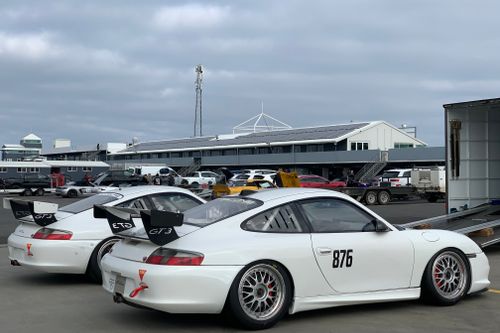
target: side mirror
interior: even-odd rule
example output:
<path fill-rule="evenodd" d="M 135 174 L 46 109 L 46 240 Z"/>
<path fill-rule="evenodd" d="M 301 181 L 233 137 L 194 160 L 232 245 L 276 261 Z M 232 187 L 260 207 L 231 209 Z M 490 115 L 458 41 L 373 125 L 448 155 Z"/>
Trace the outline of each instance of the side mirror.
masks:
<path fill-rule="evenodd" d="M 375 231 L 378 232 L 386 232 L 390 230 L 387 226 L 386 224 L 379 220 L 374 219 L 373 222 L 375 227 Z"/>

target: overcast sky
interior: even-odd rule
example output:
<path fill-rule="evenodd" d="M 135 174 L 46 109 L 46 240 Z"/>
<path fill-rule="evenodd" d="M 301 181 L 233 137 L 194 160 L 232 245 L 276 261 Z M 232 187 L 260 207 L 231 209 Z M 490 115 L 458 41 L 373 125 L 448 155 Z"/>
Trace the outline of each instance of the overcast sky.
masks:
<path fill-rule="evenodd" d="M 0 144 L 17 143 L 21 137 L 32 132 L 43 138 L 45 148 L 51 147 L 55 138 L 69 138 L 74 146 L 108 142 L 130 142 L 134 136 L 143 141 L 193 136 L 195 65 L 203 64 L 205 71 L 203 91 L 204 134 L 229 134 L 233 126 L 261 112 L 261 100 L 266 113 L 296 127 L 343 123 L 354 121 L 385 120 L 399 127 L 402 123 L 418 127 L 418 137 L 432 146 L 444 144 L 443 104 L 478 99 L 500 97 L 500 2 L 475 0 L 391 1 L 354 0 L 296 1 L 292 0 L 212 1 L 0 1 Z"/>

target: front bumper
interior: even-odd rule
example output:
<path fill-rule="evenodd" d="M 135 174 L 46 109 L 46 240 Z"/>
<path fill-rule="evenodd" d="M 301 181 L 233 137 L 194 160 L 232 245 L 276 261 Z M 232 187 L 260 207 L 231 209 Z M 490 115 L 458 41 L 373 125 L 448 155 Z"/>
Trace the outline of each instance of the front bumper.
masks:
<path fill-rule="evenodd" d="M 489 263 L 486 255 L 482 252 L 473 257 L 469 259 L 471 271 L 471 285 L 468 294 L 472 294 L 488 288 L 490 284 L 488 277 L 490 269 Z"/>
<path fill-rule="evenodd" d="M 167 266 L 146 264 L 118 258 L 109 254 L 104 256 L 101 262 L 103 278 L 103 288 L 116 296 L 122 296 L 125 302 L 170 313 L 220 313 L 223 308 L 232 283 L 234 279 L 243 266 Z M 140 292 L 134 297 L 130 296 L 131 292 L 140 286 L 141 281 L 138 270 L 144 270 L 142 281 L 148 288 Z M 117 277 L 120 276 L 124 285 L 123 290 L 118 290 Z"/>
<path fill-rule="evenodd" d="M 11 234 L 8 239 L 9 259 L 17 261 L 21 265 L 35 268 L 45 272 L 52 273 L 82 274 L 86 272 L 87 267 L 92 251 L 99 241 L 83 240 L 46 240 L 34 239 Z"/>

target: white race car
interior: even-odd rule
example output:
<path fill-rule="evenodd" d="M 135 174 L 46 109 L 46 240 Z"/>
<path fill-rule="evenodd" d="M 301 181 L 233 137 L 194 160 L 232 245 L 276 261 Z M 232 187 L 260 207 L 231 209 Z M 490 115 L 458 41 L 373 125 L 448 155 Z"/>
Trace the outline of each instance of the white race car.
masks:
<path fill-rule="evenodd" d="M 151 209 L 183 211 L 206 202 L 187 190 L 165 186 L 135 186 L 97 194 L 58 209 L 57 204 L 34 201 L 28 201 L 9 199 L 4 199 L 4 207 L 11 208 L 15 216 L 21 223 L 8 238 L 9 259 L 14 266 L 20 265 L 32 267 L 46 272 L 57 273 L 87 274 L 97 282 L 101 282 L 100 259 L 119 240 L 111 231 L 106 219 L 98 219 L 93 216 L 94 205 L 100 205 L 112 207 L 131 208 L 138 210 Z M 134 223 L 143 226 L 140 219 Z"/>
<path fill-rule="evenodd" d="M 489 285 L 489 263 L 484 253 L 472 240 L 460 234 L 441 230 L 400 230 L 348 196 L 334 191 L 302 188 L 285 188 L 258 192 L 242 196 L 227 196 L 188 210 L 183 215 L 153 211 L 149 214 L 141 214 L 145 228 L 118 242 L 102 260 L 103 287 L 114 296 L 114 301 L 151 308 L 171 313 L 220 313 L 226 305 L 239 322 L 247 328 L 260 329 L 270 327 L 288 313 L 343 305 L 424 298 L 445 305 L 457 303 L 464 295 L 484 291 Z"/>

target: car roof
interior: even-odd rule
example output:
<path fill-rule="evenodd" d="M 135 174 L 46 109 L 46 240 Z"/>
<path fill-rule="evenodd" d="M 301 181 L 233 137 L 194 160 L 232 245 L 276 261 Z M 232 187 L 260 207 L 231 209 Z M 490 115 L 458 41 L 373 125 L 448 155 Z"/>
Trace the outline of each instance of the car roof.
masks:
<path fill-rule="evenodd" d="M 259 191 L 246 196 L 248 197 L 256 199 L 263 201 L 278 199 L 289 196 L 300 196 L 302 195 L 306 198 L 312 196 L 325 196 L 341 198 L 345 199 L 350 197 L 343 193 L 332 190 L 311 188 L 294 187 L 292 188 L 283 188 L 264 190 Z"/>
<path fill-rule="evenodd" d="M 123 187 L 116 189 L 102 192 L 105 193 L 118 193 L 127 196 L 145 195 L 149 194 L 167 192 L 172 192 L 193 194 L 192 192 L 186 189 L 181 188 L 172 186 L 156 185 L 140 185 L 142 186 L 137 186 Z"/>

